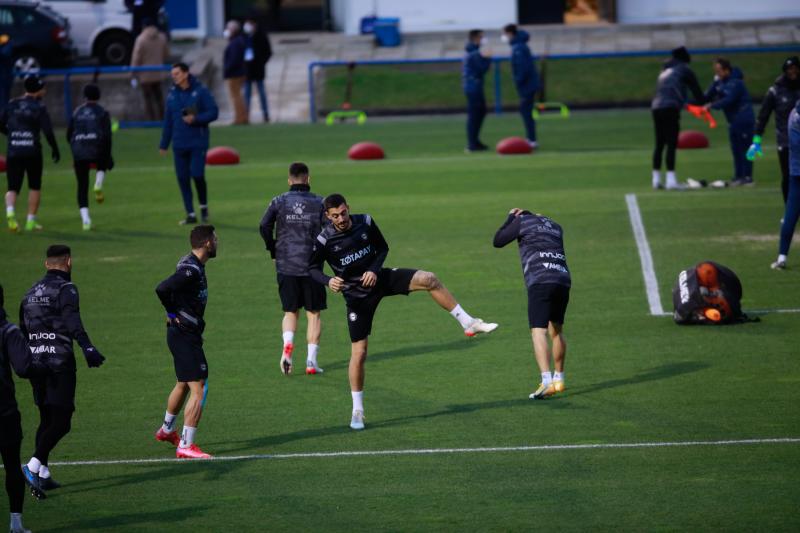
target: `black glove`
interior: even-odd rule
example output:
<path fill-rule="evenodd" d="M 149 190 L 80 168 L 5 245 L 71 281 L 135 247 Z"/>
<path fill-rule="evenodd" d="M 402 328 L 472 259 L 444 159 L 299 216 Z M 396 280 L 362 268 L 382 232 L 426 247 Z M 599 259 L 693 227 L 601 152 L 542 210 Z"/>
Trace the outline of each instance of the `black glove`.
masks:
<path fill-rule="evenodd" d="M 59 148 L 56 148 L 52 150 L 52 159 L 53 163 L 58 163 L 60 160 L 60 153 L 58 149 Z"/>
<path fill-rule="evenodd" d="M 89 368 L 93 368 L 100 367 L 103 363 L 105 361 L 105 357 L 93 346 L 89 346 L 88 348 L 82 349 Z"/>

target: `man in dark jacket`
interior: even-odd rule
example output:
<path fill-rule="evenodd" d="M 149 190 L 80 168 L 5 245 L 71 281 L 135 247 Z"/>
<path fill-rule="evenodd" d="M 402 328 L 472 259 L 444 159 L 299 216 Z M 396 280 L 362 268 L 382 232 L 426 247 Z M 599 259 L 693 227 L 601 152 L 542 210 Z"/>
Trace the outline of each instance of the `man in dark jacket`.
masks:
<path fill-rule="evenodd" d="M 267 34 L 254 19 L 248 19 L 243 26 L 246 39 L 246 47 L 244 56 L 246 69 L 246 79 L 244 89 L 244 98 L 248 115 L 249 115 L 252 92 L 252 85 L 255 83 L 265 123 L 270 121 L 267 95 L 265 85 L 266 65 L 272 55 L 271 43 Z"/>
<path fill-rule="evenodd" d="M 788 125 L 789 115 L 800 97 L 800 58 L 794 56 L 786 59 L 783 64 L 783 74 L 779 76 L 767 92 L 764 98 L 756 121 L 755 132 L 751 145 L 747 152 L 748 160 L 753 161 L 757 155 L 762 156 L 761 140 L 771 113 L 775 112 L 776 137 L 778 156 L 782 177 L 782 191 L 785 205 L 787 201 L 789 188 L 789 152 Z"/>
<path fill-rule="evenodd" d="M 242 92 L 246 76 L 245 57 L 245 52 L 247 48 L 247 42 L 242 34 L 240 25 L 236 20 L 231 20 L 226 25 L 224 35 L 228 42 L 224 52 L 223 75 L 230 103 L 234 112 L 234 125 L 248 124 L 249 120 Z"/>
<path fill-rule="evenodd" d="M 289 168 L 289 191 L 273 198 L 260 222 L 260 233 L 276 267 L 279 294 L 284 314 L 282 322 L 283 347 L 280 363 L 281 372 L 288 375 L 292 370 L 292 355 L 300 308 L 306 309 L 308 354 L 306 361 L 306 374 L 316 374 L 324 372 L 317 364 L 317 359 L 321 330 L 321 311 L 327 308 L 325 286 L 312 280 L 309 275 L 308 262 L 317 236 L 321 230 L 325 219 L 322 197 L 311 193 L 308 165 L 296 161 Z"/>
<path fill-rule="evenodd" d="M 535 94 L 540 88 L 540 84 L 538 72 L 528 44 L 530 37 L 526 31 L 518 29 L 515 24 L 510 24 L 504 27 L 502 40 L 510 44 L 512 53 L 511 58 L 512 73 L 517 91 L 520 98 L 519 110 L 522 117 L 526 132 L 526 138 L 533 149 L 537 148 L 536 126 L 532 114 Z"/>
<path fill-rule="evenodd" d="M 35 75 L 28 75 L 24 81 L 25 95 L 10 101 L 0 116 L 0 132 L 7 136 L 7 171 L 8 191 L 5 196 L 6 214 L 9 231 L 18 232 L 18 226 L 15 214 L 15 204 L 25 176 L 27 175 L 29 191 L 28 196 L 28 213 L 25 227 L 26 231 L 42 230 L 42 226 L 37 223 L 36 216 L 40 203 L 43 165 L 40 133 L 43 133 L 51 149 L 52 160 L 56 164 L 60 159 L 60 152 L 53 132 L 51 120 L 47 109 L 41 100 L 45 93 L 44 83 Z"/>
<path fill-rule="evenodd" d="M 679 189 L 683 187 L 678 183 L 675 173 L 676 152 L 679 130 L 680 111 L 687 102 L 687 88 L 691 91 L 697 104 L 704 103 L 703 93 L 695 75 L 689 66 L 691 60 L 689 52 L 682 46 L 671 51 L 672 58 L 665 62 L 657 82 L 656 93 L 651 104 L 652 115 L 655 128 L 655 148 L 652 158 L 652 184 L 654 189 L 662 188 L 661 176 L 662 154 L 666 146 L 666 189 Z"/>
<path fill-rule="evenodd" d="M 84 104 L 75 109 L 67 129 L 67 138 L 73 154 L 74 168 L 78 185 L 77 197 L 83 230 L 88 232 L 92 228 L 88 205 L 89 172 L 92 164 L 96 166 L 96 179 L 94 187 L 96 201 L 101 204 L 104 200 L 104 194 L 102 189 L 105 173 L 113 168 L 114 164 L 111 153 L 112 135 L 110 114 L 98 103 L 101 94 L 98 85 L 89 84 L 84 87 L 83 93 L 85 100 Z"/>
<path fill-rule="evenodd" d="M 51 478 L 48 463 L 50 454 L 61 439 L 70 432 L 75 403 L 77 364 L 73 349 L 73 342 L 77 342 L 81 348 L 89 368 L 101 367 L 105 359 L 94 346 L 85 330 L 81 320 L 77 287 L 71 281 L 72 260 L 70 248 L 64 245 L 52 245 L 47 250 L 45 265 L 47 269 L 46 275 L 34 284 L 25 295 L 20 306 L 20 327 L 26 336 L 35 361 L 40 362 L 48 368 L 46 374 L 31 379 L 34 401 L 39 410 L 40 422 L 36 436 L 35 451 L 29 462 L 23 468 L 24 475 L 35 496 L 42 498 L 45 491 L 61 486 Z"/>
<path fill-rule="evenodd" d="M 27 378 L 34 372 L 31 353 L 23 335 L 17 326 L 9 322 L 4 308 L 4 296 L 2 284 L 0 286 L 0 452 L 3 461 L 6 479 L 5 484 L 9 502 L 11 533 L 30 533 L 24 527 L 22 521 L 25 481 L 20 466 L 21 462 L 20 455 L 22 436 L 21 418 L 15 397 L 15 387 L 12 375 L 12 368 L 20 378 Z"/>
<path fill-rule="evenodd" d="M 704 107 L 708 109 L 722 109 L 729 124 L 729 138 L 734 164 L 734 176 L 730 183 L 731 186 L 752 185 L 753 181 L 752 162 L 748 160 L 746 156 L 753 134 L 755 117 L 749 93 L 745 85 L 742 73 L 738 68 L 732 66 L 726 58 L 717 58 L 713 66 L 715 74 L 714 81 L 704 95 L 707 102 Z"/>
<path fill-rule="evenodd" d="M 467 101 L 467 145 L 466 152 L 485 151 L 488 147 L 480 141 L 479 136 L 481 127 L 487 111 L 484 90 L 484 77 L 491 65 L 491 59 L 485 48 L 486 40 L 482 30 L 475 29 L 469 32 L 464 57 L 462 61 L 462 85 Z"/>
<path fill-rule="evenodd" d="M 191 182 L 194 181 L 201 210 L 201 218 L 205 223 L 209 216 L 206 181 L 204 175 L 206 154 L 209 144 L 209 124 L 217 119 L 218 115 L 217 105 L 209 90 L 205 87 L 193 76 L 189 74 L 189 67 L 184 63 L 177 63 L 172 66 L 171 75 L 174 84 L 167 97 L 162 134 L 159 148 L 162 155 L 166 154 L 167 149 L 172 141 L 176 174 L 186 212 L 186 218 L 179 224 L 195 224 L 197 220 L 193 205 Z"/>

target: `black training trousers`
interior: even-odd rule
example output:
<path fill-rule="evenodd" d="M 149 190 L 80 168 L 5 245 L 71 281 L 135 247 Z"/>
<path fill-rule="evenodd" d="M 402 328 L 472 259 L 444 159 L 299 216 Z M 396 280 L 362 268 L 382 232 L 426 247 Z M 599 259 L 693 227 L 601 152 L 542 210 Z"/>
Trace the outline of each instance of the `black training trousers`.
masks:
<path fill-rule="evenodd" d="M 11 513 L 22 513 L 24 500 L 25 484 L 21 468 L 20 452 L 22 439 L 22 432 L 19 412 L 17 411 L 10 415 L 0 417 L 0 450 L 5 472 L 5 487 L 9 501 L 9 509 Z"/>
<path fill-rule="evenodd" d="M 77 200 L 80 208 L 88 207 L 88 196 L 90 176 L 91 165 L 94 161 L 74 161 L 74 168 L 78 185 L 77 192 Z M 101 164 L 97 164 L 97 171 L 103 171 L 107 170 Z"/>
<path fill-rule="evenodd" d="M 781 186 L 784 202 L 785 205 L 788 199 L 790 171 L 789 166 L 789 146 L 784 147 L 778 147 L 778 156 L 782 177 Z"/>
<path fill-rule="evenodd" d="M 49 455 L 61 439 L 68 434 L 71 428 L 71 420 L 73 411 L 71 407 L 46 404 L 39 406 L 40 416 L 40 424 L 37 430 L 36 437 L 36 448 L 33 456 L 37 458 L 42 464 L 48 465 Z"/>
<path fill-rule="evenodd" d="M 653 154 L 653 170 L 660 170 L 662 163 L 662 152 L 666 146 L 666 169 L 674 172 L 679 129 L 680 109 L 674 108 L 663 108 L 652 110 L 652 114 L 655 128 L 655 148 Z"/>

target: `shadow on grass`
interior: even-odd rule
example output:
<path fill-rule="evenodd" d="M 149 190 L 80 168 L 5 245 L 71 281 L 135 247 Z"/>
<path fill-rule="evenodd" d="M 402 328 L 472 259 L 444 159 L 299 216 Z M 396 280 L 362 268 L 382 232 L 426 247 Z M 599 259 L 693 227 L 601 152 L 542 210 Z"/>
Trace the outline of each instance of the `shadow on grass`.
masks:
<path fill-rule="evenodd" d="M 145 464 L 136 466 L 142 470 L 136 472 L 110 476 L 106 475 L 100 477 L 78 481 L 73 483 L 63 479 L 64 487 L 55 491 L 48 492 L 48 499 L 58 498 L 62 493 L 65 495 L 102 490 L 155 481 L 162 479 L 169 479 L 173 480 L 180 476 L 197 474 L 197 470 L 185 467 L 194 463 L 187 462 L 178 464 L 154 468 L 150 465 Z"/>
<path fill-rule="evenodd" d="M 693 361 L 691 362 L 680 362 L 667 364 L 646 370 L 630 377 L 615 379 L 583 387 L 579 387 L 567 390 L 567 396 L 575 396 L 585 394 L 589 394 L 600 391 L 604 391 L 613 388 L 644 383 L 666 379 L 703 370 L 711 366 L 710 364 Z"/>
<path fill-rule="evenodd" d="M 37 527 L 35 531 L 58 532 L 89 531 L 110 531 L 127 526 L 140 526 L 140 530 L 145 530 L 148 525 L 157 531 L 175 527 L 190 518 L 196 518 L 208 510 L 208 505 L 200 506 L 174 508 L 148 512 L 144 511 L 89 518 L 76 520 L 67 524 L 60 524 L 53 528 L 47 528 Z"/>
<path fill-rule="evenodd" d="M 375 352 L 368 355 L 367 364 L 370 365 L 384 360 L 396 358 L 432 354 L 439 352 L 458 349 L 462 350 L 471 349 L 477 346 L 482 341 L 478 339 L 474 339 L 462 340 L 464 339 L 443 343 L 409 346 L 392 350 Z M 329 363 L 323 368 L 332 370 L 349 367 L 349 360 Z"/>

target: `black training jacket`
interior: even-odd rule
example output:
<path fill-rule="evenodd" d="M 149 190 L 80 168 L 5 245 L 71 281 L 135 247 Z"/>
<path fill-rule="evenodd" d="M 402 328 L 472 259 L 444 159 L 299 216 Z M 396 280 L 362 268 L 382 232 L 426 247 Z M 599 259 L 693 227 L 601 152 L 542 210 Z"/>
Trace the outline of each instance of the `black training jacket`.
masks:
<path fill-rule="evenodd" d="M 10 158 L 40 156 L 41 150 L 40 133 L 44 134 L 52 150 L 57 152 L 58 148 L 53 131 L 50 117 L 45 106 L 39 99 L 29 96 L 23 96 L 10 100 L 0 116 L 0 131 L 8 137 L 6 157 Z"/>

